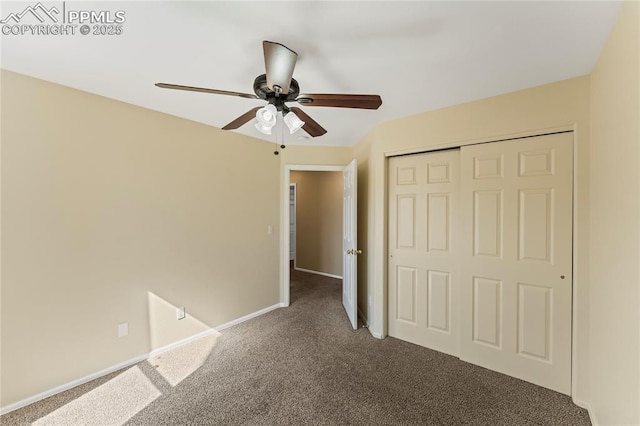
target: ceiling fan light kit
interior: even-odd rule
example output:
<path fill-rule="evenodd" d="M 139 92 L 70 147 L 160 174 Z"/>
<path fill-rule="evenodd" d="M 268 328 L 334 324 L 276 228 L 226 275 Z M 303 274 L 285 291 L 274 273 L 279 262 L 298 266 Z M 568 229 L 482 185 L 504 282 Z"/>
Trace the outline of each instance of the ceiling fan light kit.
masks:
<path fill-rule="evenodd" d="M 276 124 L 277 115 L 277 111 L 276 107 L 271 104 L 269 104 L 264 107 L 258 110 L 256 113 L 257 122 L 255 126 L 260 132 L 267 135 L 271 135 L 271 130 Z"/>
<path fill-rule="evenodd" d="M 328 107 L 367 109 L 378 109 L 382 103 L 382 98 L 378 95 L 340 94 L 300 94 L 298 82 L 292 77 L 298 54 L 282 44 L 263 40 L 263 46 L 266 74 L 259 75 L 254 81 L 254 94 L 163 83 L 155 83 L 160 88 L 218 94 L 253 99 L 261 99 L 269 102 L 264 108 L 257 107 L 250 110 L 223 127 L 223 131 L 237 129 L 256 117 L 258 121 L 255 126 L 257 130 L 266 135 L 271 135 L 271 130 L 276 124 L 278 112 L 282 113 L 284 122 L 292 135 L 301 128 L 311 137 L 318 137 L 328 132 L 300 108 L 292 107 L 287 107 L 286 102 L 297 102 L 302 105 L 313 107 L 317 106 Z"/>
<path fill-rule="evenodd" d="M 294 134 L 296 132 L 305 125 L 305 122 L 300 119 L 296 114 L 290 111 L 283 112 L 283 120 L 289 129 L 290 130 L 290 134 Z"/>
<path fill-rule="evenodd" d="M 270 135 L 272 134 L 271 129 L 272 128 L 259 123 L 256 123 L 255 126 L 257 130 L 266 135 Z"/>

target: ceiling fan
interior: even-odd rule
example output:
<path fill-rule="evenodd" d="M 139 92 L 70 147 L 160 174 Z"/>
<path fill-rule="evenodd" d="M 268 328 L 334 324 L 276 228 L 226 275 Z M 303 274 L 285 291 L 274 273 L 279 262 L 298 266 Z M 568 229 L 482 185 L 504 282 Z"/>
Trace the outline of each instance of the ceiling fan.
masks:
<path fill-rule="evenodd" d="M 260 99 L 265 100 L 269 103 L 263 107 L 255 107 L 224 126 L 222 130 L 232 130 L 240 127 L 256 117 L 258 121 L 256 128 L 264 134 L 271 134 L 271 129 L 276 123 L 277 112 L 282 113 L 283 120 L 288 127 L 291 134 L 301 128 L 312 137 L 320 136 L 328 132 L 301 109 L 297 107 L 288 107 L 285 103 L 296 102 L 305 106 L 313 106 L 368 109 L 378 109 L 382 103 L 380 95 L 345 94 L 300 94 L 298 82 L 292 77 L 298 54 L 278 42 L 263 41 L 263 46 L 266 74 L 259 75 L 255 80 L 253 86 L 254 94 L 163 83 L 155 83 L 157 87 L 171 89 L 209 93 L 253 99 Z"/>

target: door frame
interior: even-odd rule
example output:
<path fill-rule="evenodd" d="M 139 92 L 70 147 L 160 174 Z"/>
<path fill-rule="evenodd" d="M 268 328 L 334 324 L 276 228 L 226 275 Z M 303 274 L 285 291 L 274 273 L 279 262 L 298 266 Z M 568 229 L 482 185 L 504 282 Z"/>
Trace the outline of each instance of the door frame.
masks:
<path fill-rule="evenodd" d="M 377 190 L 382 199 L 382 203 L 377 205 L 374 212 L 381 217 L 374 225 L 377 229 L 382 230 L 382 241 L 375 242 L 379 255 L 373 257 L 377 264 L 377 269 L 374 274 L 373 293 L 381 299 L 381 303 L 372 309 L 370 320 L 376 326 L 371 335 L 380 338 L 388 337 L 388 285 L 387 266 L 388 250 L 387 245 L 389 236 L 387 227 L 388 215 L 388 163 L 389 157 L 423 153 L 477 144 L 512 140 L 563 132 L 573 132 L 573 157 L 572 228 L 572 273 L 573 277 L 572 288 L 571 363 L 571 398 L 579 407 L 584 407 L 584 403 L 575 399 L 577 392 L 577 365 L 578 351 L 577 338 L 579 331 L 578 311 L 582 306 L 577 302 L 582 293 L 580 276 L 578 268 L 579 261 L 578 256 L 579 249 L 578 238 L 584 238 L 579 229 L 578 213 L 585 214 L 579 208 L 579 199 L 578 194 L 581 189 L 578 181 L 579 165 L 578 159 L 581 151 L 578 141 L 579 134 L 578 123 L 568 125 L 546 128 L 527 130 L 521 132 L 483 137 L 460 141 L 454 141 L 435 145 L 419 146 L 406 149 L 382 151 L 382 155 L 374 159 L 370 167 L 377 167 L 382 170 L 382 174 L 376 182 L 383 186 Z"/>
<path fill-rule="evenodd" d="M 295 218 L 294 229 L 294 237 L 297 238 L 297 183 L 289 183 L 289 197 L 292 188 L 294 195 L 293 201 L 294 213 Z M 291 259 L 291 250 L 289 256 L 289 261 L 294 260 L 294 268 L 297 258 L 297 243 L 296 245 L 296 251 L 292 252 L 294 253 L 293 259 Z M 291 204 L 291 200 L 289 200 L 289 208 Z M 289 245 L 289 250 L 292 248 Z M 289 243 L 290 245 L 290 238 Z M 289 226 L 290 229 L 290 223 Z"/>
<path fill-rule="evenodd" d="M 280 306 L 287 307 L 290 305 L 290 281 L 289 258 L 290 254 L 289 233 L 289 197 L 288 197 L 290 182 L 290 171 L 312 171 L 343 172 L 345 165 L 284 165 L 284 171 L 282 191 L 281 219 L 280 234 L 281 250 L 280 275 L 281 279 L 280 292 Z"/>

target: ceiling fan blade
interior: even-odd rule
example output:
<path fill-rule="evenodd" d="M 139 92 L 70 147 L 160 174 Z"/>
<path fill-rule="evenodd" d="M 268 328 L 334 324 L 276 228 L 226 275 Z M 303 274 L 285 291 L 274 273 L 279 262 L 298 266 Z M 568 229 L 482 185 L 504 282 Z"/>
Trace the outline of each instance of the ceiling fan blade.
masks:
<path fill-rule="evenodd" d="M 291 107 L 290 110 L 296 114 L 301 120 L 305 122 L 302 128 L 306 132 L 313 137 L 324 135 L 327 131 L 301 109 L 296 107 Z"/>
<path fill-rule="evenodd" d="M 244 98 L 259 99 L 257 95 L 253 94 L 249 94 L 237 92 L 228 91 L 213 89 L 196 87 L 171 84 L 163 83 L 156 83 L 155 86 L 162 88 L 189 91 L 208 93 L 235 96 Z"/>
<path fill-rule="evenodd" d="M 256 117 L 256 112 L 262 107 L 255 107 L 237 118 L 223 127 L 221 128 L 224 130 L 231 130 L 236 129 L 240 127 L 248 122 L 252 119 Z"/>
<path fill-rule="evenodd" d="M 263 47 L 266 71 L 267 85 L 270 89 L 275 91 L 274 86 L 279 86 L 283 94 L 289 93 L 290 84 L 298 55 L 293 51 L 282 44 L 268 41 L 263 41 Z"/>
<path fill-rule="evenodd" d="M 347 108 L 370 109 L 378 109 L 382 103 L 382 98 L 378 95 L 341 94 L 301 94 L 296 99 L 296 101 L 305 106 L 315 106 L 334 107 Z"/>

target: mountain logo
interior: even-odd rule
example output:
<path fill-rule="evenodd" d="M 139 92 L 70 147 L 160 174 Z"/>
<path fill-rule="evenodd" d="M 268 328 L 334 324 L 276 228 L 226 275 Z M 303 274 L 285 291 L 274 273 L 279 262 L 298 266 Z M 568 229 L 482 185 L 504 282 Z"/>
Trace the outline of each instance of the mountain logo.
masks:
<path fill-rule="evenodd" d="M 34 6 L 29 6 L 19 13 L 11 13 L 4 19 L 0 20 L 0 24 L 4 24 L 12 20 L 16 23 L 20 23 L 20 22 L 24 16 L 30 14 L 34 16 L 40 23 L 44 23 L 47 16 L 53 23 L 57 23 L 58 19 L 53 15 L 59 13 L 59 10 L 55 7 L 48 9 L 41 3 L 39 2 Z"/>

